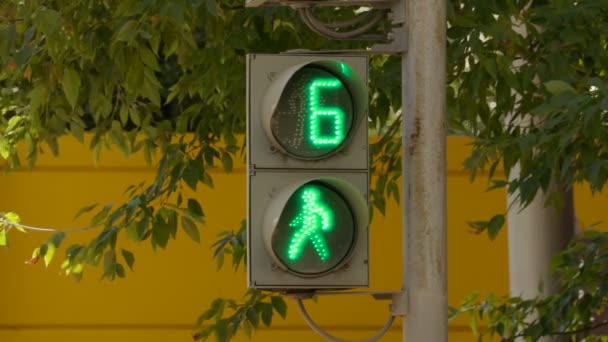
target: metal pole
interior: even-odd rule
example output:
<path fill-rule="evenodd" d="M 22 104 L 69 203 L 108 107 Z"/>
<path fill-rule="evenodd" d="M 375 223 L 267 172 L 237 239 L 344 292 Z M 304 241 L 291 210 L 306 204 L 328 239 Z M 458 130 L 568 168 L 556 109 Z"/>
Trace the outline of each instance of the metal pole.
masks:
<path fill-rule="evenodd" d="M 408 308 L 403 327 L 404 340 L 410 342 L 447 342 L 446 249 L 446 43 L 446 0 L 407 0 L 405 12 L 406 23 L 408 27 L 407 53 L 402 55 L 403 109 L 403 154 L 402 158 L 403 182 L 403 282 L 406 291 Z"/>
<path fill-rule="evenodd" d="M 575 219 L 573 195 L 572 190 L 566 191 L 556 182 L 552 182 L 549 192 L 559 191 L 564 199 L 564 206 L 559 213 L 552 206 L 544 207 L 548 196 L 539 191 L 527 208 L 523 210 L 519 205 L 515 205 L 508 210 L 508 241 L 510 294 L 528 299 L 541 295 L 550 295 L 558 292 L 558 281 L 552 276 L 551 271 L 552 258 L 558 253 L 564 250 L 574 235 L 576 226 Z M 512 26 L 514 31 L 518 33 L 523 37 L 527 37 L 528 33 L 523 22 L 513 20 Z M 516 119 L 517 125 L 528 126 L 534 122 L 535 117 L 529 116 L 524 116 Z M 569 340 L 569 336 L 542 337 L 541 342 L 564 342 Z M 510 171 L 510 181 L 520 176 L 520 165 L 518 162 Z M 517 199 L 518 193 L 507 195 L 507 206 Z M 517 68 L 525 64 L 525 60 L 519 59 L 513 62 L 513 67 Z M 538 291 L 541 280 L 544 288 L 542 294 Z M 520 97 L 516 92 L 512 91 L 519 103 Z M 536 317 L 528 317 L 530 321 Z M 519 338 L 520 342 L 525 339 Z M 538 82 L 538 78 L 533 81 Z"/>
<path fill-rule="evenodd" d="M 559 191 L 564 197 L 564 207 L 558 212 L 551 206 L 545 208 L 546 195 L 539 192 L 527 208 L 522 211 L 520 207 L 516 205 L 508 212 L 508 223 L 510 292 L 512 296 L 521 296 L 527 299 L 539 296 L 551 295 L 557 292 L 559 283 L 551 273 L 552 258 L 558 253 L 564 250 L 575 233 L 575 220 L 572 191 L 563 191 L 554 183 L 549 191 Z M 564 336 L 544 337 L 539 341 L 548 342 L 562 342 L 569 341 L 569 337 Z M 519 163 L 511 171 L 512 178 L 519 174 Z M 508 198 L 509 204 L 518 194 L 514 194 Z M 543 285 L 543 293 L 538 291 L 541 280 Z"/>

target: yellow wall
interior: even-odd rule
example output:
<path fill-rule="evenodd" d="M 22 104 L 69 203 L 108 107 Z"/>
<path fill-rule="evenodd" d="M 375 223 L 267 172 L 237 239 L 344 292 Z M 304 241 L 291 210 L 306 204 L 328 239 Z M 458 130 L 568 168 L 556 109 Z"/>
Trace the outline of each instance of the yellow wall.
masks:
<path fill-rule="evenodd" d="M 10 234 L 11 244 L 10 249 L 0 249 L 0 342 L 73 342 L 192 341 L 190 336 L 192 323 L 216 296 L 232 297 L 241 295 L 245 289 L 245 274 L 241 271 L 234 273 L 228 269 L 216 273 L 209 246 L 218 231 L 237 228 L 245 213 L 245 175 L 242 163 L 232 174 L 214 173 L 216 190 L 204 189 L 197 194 L 207 214 L 207 223 L 202 229 L 202 244 L 196 244 L 181 235 L 164 250 L 153 252 L 147 243 L 137 247 L 123 241 L 124 246 L 136 253 L 135 273 L 129 273 L 126 279 L 113 282 L 99 281 L 99 270 L 88 270 L 80 284 L 59 275 L 57 261 L 46 272 L 42 264 L 31 266 L 23 264 L 33 249 L 46 239 L 45 233 Z M 70 141 L 64 142 L 60 159 L 42 158 L 34 172 L 22 171 L 0 176 L 0 211 L 17 211 L 25 224 L 49 227 L 71 227 L 85 225 L 85 221 L 72 222 L 73 214 L 82 206 L 91 203 L 120 202 L 122 193 L 126 186 L 152 177 L 153 173 L 137 158 L 125 161 L 119 154 L 106 153 L 99 168 L 94 167 L 88 149 Z M 450 305 L 458 304 L 466 294 L 473 290 L 488 291 L 504 294 L 508 288 L 506 233 L 491 243 L 486 237 L 469 234 L 465 221 L 488 218 L 493 214 L 504 211 L 504 193 L 500 191 L 486 192 L 483 179 L 471 185 L 461 166 L 467 150 L 466 141 L 460 138 L 450 138 L 448 153 L 448 276 Z M 372 335 L 387 317 L 386 303 L 354 297 L 350 298 L 323 298 L 317 303 L 308 304 L 313 317 L 331 332 L 345 338 L 361 338 Z M 398 289 L 400 285 L 400 209 L 394 202 L 388 206 L 386 218 L 376 215 L 371 228 L 371 272 L 372 290 Z M 272 328 L 263 328 L 253 336 L 253 341 L 322 341 L 305 324 L 291 304 L 287 320 L 275 319 Z M 601 210 L 601 199 L 592 197 L 583 189 L 578 189 L 576 196 L 578 213 L 586 224 L 605 219 L 608 214 Z M 450 341 L 473 341 L 464 320 L 450 322 Z M 400 341 L 400 326 L 396 324 L 383 341 Z M 64 243 L 87 240 L 91 233 L 78 233 L 69 237 Z M 244 336 L 237 341 L 247 341 Z"/>

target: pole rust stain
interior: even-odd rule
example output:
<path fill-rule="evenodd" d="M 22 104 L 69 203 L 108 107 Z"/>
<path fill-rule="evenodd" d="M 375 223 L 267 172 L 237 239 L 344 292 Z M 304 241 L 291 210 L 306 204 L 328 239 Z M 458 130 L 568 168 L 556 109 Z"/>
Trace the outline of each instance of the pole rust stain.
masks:
<path fill-rule="evenodd" d="M 414 132 L 410 134 L 410 141 L 408 145 L 408 150 L 410 157 L 411 155 L 412 157 L 416 150 L 416 146 L 418 145 L 418 141 L 420 136 L 420 118 L 416 116 L 414 123 Z"/>

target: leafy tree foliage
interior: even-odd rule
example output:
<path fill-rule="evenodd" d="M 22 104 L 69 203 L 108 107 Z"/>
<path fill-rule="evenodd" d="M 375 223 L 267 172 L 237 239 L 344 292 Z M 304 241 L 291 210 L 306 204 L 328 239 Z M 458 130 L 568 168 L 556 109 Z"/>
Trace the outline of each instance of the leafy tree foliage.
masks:
<path fill-rule="evenodd" d="M 519 191 L 521 203 L 527 206 L 539 190 L 547 192 L 552 177 L 569 188 L 575 183 L 586 181 L 594 191 L 601 191 L 608 177 L 608 169 L 605 164 L 605 145 L 608 137 L 605 123 L 607 106 L 608 38 L 608 1 L 509 1 L 485 4 L 464 2 L 452 7 L 452 26 L 448 29 L 451 79 L 449 99 L 453 128 L 475 137 L 474 152 L 466 162 L 473 175 L 481 168 L 489 166 L 490 179 L 499 165 L 508 175 L 515 163 L 520 163 L 521 175 L 511 182 L 501 181 L 493 182 L 496 187 L 508 187 L 509 192 Z M 559 199 L 554 199 L 553 203 L 559 205 Z"/>
<path fill-rule="evenodd" d="M 604 312 L 608 302 L 605 281 L 608 270 L 606 266 L 608 255 L 608 234 L 591 231 L 580 237 L 565 251 L 555 258 L 554 265 L 560 286 L 557 293 L 542 298 L 524 299 L 518 297 L 508 298 L 498 298 L 492 295 L 482 300 L 478 300 L 478 294 L 474 293 L 465 299 L 461 307 L 452 309 L 452 315 L 465 314 L 470 318 L 471 324 L 480 341 L 487 337 L 501 337 L 500 341 L 517 341 L 523 339 L 527 341 L 535 341 L 544 336 L 569 336 L 572 341 L 605 341 L 608 336 L 595 335 L 598 329 L 608 325 L 608 321 Z M 478 327 L 481 320 L 489 324 L 483 331 Z"/>
<path fill-rule="evenodd" d="M 606 147 L 608 142 L 608 127 L 606 123 L 608 108 L 608 1 L 585 1 L 541 1 L 453 2 L 450 8 L 449 45 L 449 106 L 451 123 L 455 130 L 475 137 L 472 155 L 464 162 L 472 176 L 485 167 L 489 168 L 490 188 L 506 187 L 508 193 L 518 193 L 517 201 L 525 208 L 540 191 L 548 193 L 550 181 L 555 181 L 567 190 L 577 183 L 585 182 L 595 193 L 602 190 L 608 178 Z M 519 338 L 534 342 L 543 336 L 564 335 L 574 340 L 585 335 L 585 341 L 600 340 L 594 329 L 608 323 L 600 318 L 607 306 L 605 275 L 608 265 L 606 259 L 607 233 L 589 232 L 571 243 L 569 248 L 556 258 L 554 265 L 560 286 L 557 294 L 531 299 L 490 297 L 480 301 L 473 297 L 467 299 L 462 307 L 454 310 L 453 314 L 468 313 L 479 338 L 498 336 L 505 341 L 514 341 Z M 487 232 L 490 238 L 496 237 L 504 222 L 504 215 L 497 215 L 488 221 L 471 223 L 474 229 Z M 560 209 L 564 200 L 558 193 L 550 193 L 546 204 Z M 510 171 L 517 162 L 520 167 L 520 174 L 509 180 Z M 477 331 L 477 320 L 484 320 L 488 325 L 487 331 Z M 505 171 L 507 179 L 497 179 L 494 172 L 499 168 Z"/>
<path fill-rule="evenodd" d="M 10 0 L 0 3 L 0 109 L 0 155 L 5 161 L 5 170 L 21 167 L 24 160 L 33 168 L 39 153 L 59 154 L 59 137 L 70 135 L 89 145 L 96 161 L 104 148 L 117 148 L 126 156 L 142 152 L 148 163 L 157 165 L 154 182 L 129 186 L 126 190 L 127 199 L 119 207 L 91 205 L 83 208 L 76 216 L 87 213 L 92 215 L 90 227 L 100 232 L 90 243 L 67 245 L 61 270 L 79 280 L 87 266 L 102 265 L 107 280 L 124 277 L 135 261 L 135 254 L 117 247 L 117 241 L 122 238 L 149 242 L 153 248 L 165 248 L 180 228 L 194 241 L 200 241 L 198 225 L 204 223 L 205 215 L 198 199 L 185 196 L 183 189 L 197 190 L 199 186 L 215 186 L 208 170 L 219 165 L 227 172 L 231 171 L 234 158 L 241 158 L 243 149 L 236 137 L 245 131 L 245 52 L 276 52 L 305 47 L 310 49 L 352 47 L 356 43 L 328 43 L 293 20 L 294 10 L 283 8 L 245 10 L 241 2 L 232 1 L 196 0 L 159 1 L 153 0 L 17 1 Z M 284 317 L 287 308 L 280 297 L 249 291 L 241 303 L 231 299 L 217 299 L 196 323 L 199 330 L 194 336 L 203 339 L 213 335 L 220 341 L 228 340 L 241 327 L 247 334 L 261 323 L 269 325 L 275 312 Z M 219 267 L 223 265 L 225 255 L 230 255 L 232 265 L 236 270 L 244 259 L 244 225 L 237 232 L 224 232 L 213 245 L 215 258 Z M 59 231 L 32 253 L 31 264 L 43 260 L 48 265 L 59 249 L 67 231 Z M 374 125 L 382 128 L 389 119 L 390 101 L 381 93 L 372 101 Z M 8 233 L 12 229 L 24 230 L 16 213 L 3 213 L 0 222 L 0 245 L 8 245 Z M 27 154 L 24 159 L 15 149 L 20 142 L 26 145 Z M 383 57 L 373 62 L 379 67 L 391 61 Z M 335 13 L 337 17 L 354 15 L 349 11 Z M 373 77 L 387 77 L 381 71 Z M 377 203 L 384 203 L 380 193 Z"/>
<path fill-rule="evenodd" d="M 61 269 L 79 279 L 87 266 L 102 264 L 105 278 L 123 277 L 136 259 L 130 251 L 116 249 L 118 238 L 149 242 L 153 248 L 165 248 L 180 228 L 194 241 L 199 241 L 198 227 L 206 217 L 198 200 L 186 196 L 183 189 L 214 185 L 208 170 L 219 165 L 230 172 L 234 158 L 241 158 L 242 148 L 237 139 L 245 127 L 245 54 L 251 52 L 275 52 L 293 49 L 348 48 L 364 47 L 370 43 L 328 42 L 308 31 L 288 8 L 244 9 L 241 0 L 81 0 L 7 0 L 0 3 L 0 153 L 8 170 L 26 165 L 33 167 L 40 152 L 59 154 L 58 138 L 69 134 L 88 144 L 96 160 L 104 148 L 117 148 L 126 156 L 141 152 L 157 170 L 154 182 L 129 186 L 125 203 L 117 207 L 86 206 L 79 214 L 91 213 L 91 227 L 98 227 L 99 235 L 87 244 L 67 246 Z M 608 0 L 566 0 L 522 1 L 448 0 L 448 106 L 451 132 L 473 137 L 473 152 L 464 164 L 473 176 L 487 167 L 491 188 L 505 187 L 526 206 L 540 190 L 547 192 L 552 178 L 568 189 L 578 182 L 587 182 L 594 191 L 601 191 L 608 177 L 606 116 L 608 109 Z M 598 323 L 590 319 L 605 308 L 607 285 L 600 282 L 606 269 L 604 234 L 598 233 L 575 242 L 556 263 L 564 287 L 558 295 L 530 300 L 511 298 L 467 301 L 461 310 L 489 320 L 489 332 L 508 340 L 520 335 L 532 340 L 545 335 L 586 333 Z M 371 61 L 370 123 L 381 139 L 372 144 L 372 171 L 378 175 L 370 202 L 383 214 L 387 199 L 399 200 L 397 182 L 400 176 L 399 135 L 400 114 L 400 58 L 375 55 Z M 248 334 L 262 323 L 269 325 L 275 312 L 284 317 L 286 308 L 280 297 L 249 291 L 241 301 L 218 298 L 196 323 L 200 330 L 194 336 L 203 340 L 212 335 L 224 342 L 241 329 Z M 236 269 L 244 259 L 243 226 L 236 231 L 223 233 L 214 245 L 214 257 L 221 268 L 227 254 Z M 33 253 L 32 263 L 41 258 L 49 264 L 67 232 L 58 232 Z M 0 222 L 0 245 L 6 245 L 9 229 L 22 229 L 15 213 L 4 213 Z M 504 222 L 503 214 L 472 225 L 476 229 L 496 237 Z M 495 171 L 503 168 L 507 176 L 515 163 L 521 164 L 521 175 L 510 180 L 496 178 Z M 350 10 L 326 9 L 327 18 L 342 18 L 354 15 Z M 25 160 L 14 149 L 20 143 L 27 145 Z M 550 203 L 559 207 L 562 199 L 553 194 Z M 538 313 L 539 321 L 525 320 L 529 313 Z"/>

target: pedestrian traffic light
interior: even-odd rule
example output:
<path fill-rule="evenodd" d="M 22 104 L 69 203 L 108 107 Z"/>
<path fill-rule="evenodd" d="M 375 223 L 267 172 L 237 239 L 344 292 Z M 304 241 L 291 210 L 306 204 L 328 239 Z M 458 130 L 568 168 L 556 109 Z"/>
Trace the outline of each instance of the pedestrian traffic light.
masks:
<path fill-rule="evenodd" d="M 273 290 L 308 290 L 365 287 L 369 286 L 368 249 L 368 185 L 369 181 L 367 119 L 368 102 L 367 87 L 367 57 L 335 55 L 255 55 L 248 55 L 247 119 L 248 173 L 248 285 L 253 288 Z"/>

